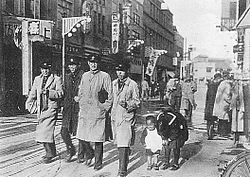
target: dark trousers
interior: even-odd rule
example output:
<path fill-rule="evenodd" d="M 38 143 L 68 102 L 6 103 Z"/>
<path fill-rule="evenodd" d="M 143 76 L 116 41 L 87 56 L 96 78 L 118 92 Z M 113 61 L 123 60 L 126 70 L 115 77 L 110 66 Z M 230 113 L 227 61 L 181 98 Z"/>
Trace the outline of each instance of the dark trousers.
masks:
<path fill-rule="evenodd" d="M 85 158 L 88 159 L 92 159 L 94 156 L 94 151 L 90 144 L 91 143 L 83 140 L 81 140 L 79 138 L 79 143 L 78 154 L 78 158 L 83 159 L 85 154 Z"/>
<path fill-rule="evenodd" d="M 126 175 L 127 171 L 127 167 L 129 162 L 129 156 L 130 148 L 128 147 L 118 147 L 119 159 L 119 171 L 118 169 L 119 174 L 124 175 Z"/>
<path fill-rule="evenodd" d="M 66 147 L 68 151 L 74 148 L 74 146 L 72 142 L 70 132 L 69 133 L 68 128 L 64 127 L 62 127 L 61 130 L 61 135 L 63 140 L 66 145 Z"/>
<path fill-rule="evenodd" d="M 55 143 L 50 143 L 44 142 L 43 145 L 45 149 L 46 153 L 45 157 L 46 156 L 47 157 L 55 157 L 56 155 L 56 148 Z"/>
<path fill-rule="evenodd" d="M 178 165 L 178 163 L 180 156 L 180 147 L 177 142 L 177 145 L 175 147 L 171 147 L 171 145 L 169 145 L 163 146 L 163 150 L 166 164 L 167 162 L 168 164 L 170 160 L 171 150 L 173 151 L 173 159 L 174 157 L 173 162 L 174 164 Z"/>
<path fill-rule="evenodd" d="M 103 155 L 103 142 L 95 142 L 95 149 L 94 151 L 89 142 L 83 140 L 79 140 L 79 145 L 78 158 L 83 158 L 85 153 L 86 157 L 86 159 L 93 159 L 91 158 L 95 157 L 95 166 L 99 166 L 102 165 Z"/>
<path fill-rule="evenodd" d="M 192 120 L 192 110 L 193 108 L 191 104 L 189 104 L 188 109 L 185 109 L 185 117 L 188 122 L 191 122 Z"/>

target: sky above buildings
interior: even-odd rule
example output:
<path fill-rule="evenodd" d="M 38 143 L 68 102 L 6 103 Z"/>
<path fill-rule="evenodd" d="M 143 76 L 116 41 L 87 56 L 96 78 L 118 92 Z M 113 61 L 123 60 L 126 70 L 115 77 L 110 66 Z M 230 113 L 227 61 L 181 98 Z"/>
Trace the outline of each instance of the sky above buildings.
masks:
<path fill-rule="evenodd" d="M 183 37 L 187 39 L 187 46 L 191 45 L 197 49 L 193 53 L 193 57 L 199 54 L 203 54 L 212 57 L 225 58 L 229 58 L 233 59 L 233 53 L 232 46 L 236 43 L 235 39 L 236 35 L 235 32 L 221 32 L 219 27 L 215 27 L 220 25 L 221 11 L 221 0 L 165 0 L 165 4 L 163 4 L 162 8 L 168 8 L 173 14 L 174 25 L 176 25 L 179 32 Z"/>

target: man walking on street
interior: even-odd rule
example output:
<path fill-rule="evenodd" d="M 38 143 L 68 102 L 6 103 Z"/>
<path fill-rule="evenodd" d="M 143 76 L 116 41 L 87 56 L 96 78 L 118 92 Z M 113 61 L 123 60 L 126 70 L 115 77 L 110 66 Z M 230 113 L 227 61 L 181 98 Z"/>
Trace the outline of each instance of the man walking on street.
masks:
<path fill-rule="evenodd" d="M 113 87 L 114 99 L 113 106 L 111 112 L 111 118 L 113 127 L 114 143 L 117 144 L 119 156 L 119 165 L 118 176 L 123 177 L 127 175 L 127 167 L 129 162 L 130 146 L 133 145 L 135 136 L 134 128 L 135 124 L 135 112 L 138 107 L 140 103 L 139 94 L 139 90 L 136 82 L 129 78 L 128 75 L 129 63 L 119 63 L 116 68 L 116 73 L 118 78 L 112 82 Z"/>
<path fill-rule="evenodd" d="M 26 107 L 30 113 L 34 113 L 34 105 L 37 105 L 37 112 L 38 124 L 36 128 L 36 141 L 42 143 L 43 143 L 46 153 L 46 154 L 43 158 L 44 163 L 48 163 L 52 162 L 52 160 L 56 155 L 56 149 L 54 137 L 54 131 L 57 117 L 58 113 L 58 108 L 59 104 L 58 102 L 63 96 L 63 88 L 61 78 L 51 73 L 51 64 L 48 62 L 43 62 L 40 66 L 41 70 L 41 74 L 35 78 L 28 98 L 26 102 Z"/>
<path fill-rule="evenodd" d="M 163 79 L 162 77 L 159 82 L 159 87 L 160 101 L 164 101 L 164 97 L 165 93 L 166 84 Z"/>
<path fill-rule="evenodd" d="M 95 148 L 94 152 L 95 160 L 94 169 L 99 171 L 102 167 L 103 153 L 103 143 L 105 140 L 105 117 L 106 113 L 110 108 L 113 100 L 112 87 L 111 79 L 109 74 L 105 72 L 99 70 L 100 60 L 101 60 L 100 56 L 96 55 L 89 55 L 88 58 L 88 64 L 91 71 L 85 72 L 82 76 L 81 81 L 79 87 L 79 91 L 78 95 L 75 99 L 79 101 L 80 109 L 78 123 L 77 132 L 76 136 L 79 140 L 80 147 L 84 149 L 79 151 L 81 153 L 85 151 L 86 155 L 87 165 L 90 166 L 93 155 L 93 150 L 89 143 L 92 142 L 95 144 Z"/>
<path fill-rule="evenodd" d="M 77 96 L 79 86 L 83 72 L 80 68 L 79 64 L 77 60 L 73 58 L 71 58 L 68 64 L 68 67 L 70 71 L 70 73 L 66 74 L 64 84 L 64 90 L 63 113 L 62 123 L 61 134 L 63 140 L 66 145 L 67 151 L 66 156 L 65 158 L 66 162 L 70 162 L 72 157 L 76 154 L 76 151 L 71 139 L 71 133 L 74 137 L 76 134 L 77 125 L 78 121 L 79 105 L 74 99 L 75 96 Z M 83 159 L 83 157 L 78 157 L 78 161 L 79 160 Z"/>
<path fill-rule="evenodd" d="M 141 95 L 142 101 L 147 100 L 148 100 L 149 85 L 147 81 L 147 80 L 144 79 L 141 84 L 141 88 L 142 90 Z"/>

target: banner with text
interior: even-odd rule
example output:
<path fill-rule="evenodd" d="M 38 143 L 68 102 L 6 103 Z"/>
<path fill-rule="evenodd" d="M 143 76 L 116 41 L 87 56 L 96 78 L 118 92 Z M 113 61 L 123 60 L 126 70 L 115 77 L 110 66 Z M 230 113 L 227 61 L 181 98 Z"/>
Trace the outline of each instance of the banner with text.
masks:
<path fill-rule="evenodd" d="M 156 65 L 156 63 L 160 55 L 167 53 L 167 51 L 165 50 L 158 50 L 151 48 L 153 49 L 149 51 L 152 51 L 149 54 L 149 59 L 148 64 L 146 70 L 146 74 L 150 76 L 152 76 L 154 71 L 154 69 Z"/>
<path fill-rule="evenodd" d="M 120 17 L 119 13 L 115 12 L 112 15 L 112 45 L 111 43 L 112 52 L 113 54 L 118 53 L 119 49 L 119 42 L 120 26 Z"/>

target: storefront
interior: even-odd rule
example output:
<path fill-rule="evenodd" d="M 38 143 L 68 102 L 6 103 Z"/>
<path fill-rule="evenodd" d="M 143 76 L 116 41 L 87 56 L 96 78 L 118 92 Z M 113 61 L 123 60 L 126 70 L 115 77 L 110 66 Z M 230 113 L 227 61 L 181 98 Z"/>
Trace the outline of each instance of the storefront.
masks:
<path fill-rule="evenodd" d="M 244 106 L 244 132 L 249 143 L 250 141 L 250 5 L 249 5 L 240 18 L 237 24 L 236 23 L 236 27 L 238 34 L 238 46 L 241 46 L 240 51 L 238 48 L 238 66 L 240 66 L 241 72 L 241 78 L 243 86 Z"/>

